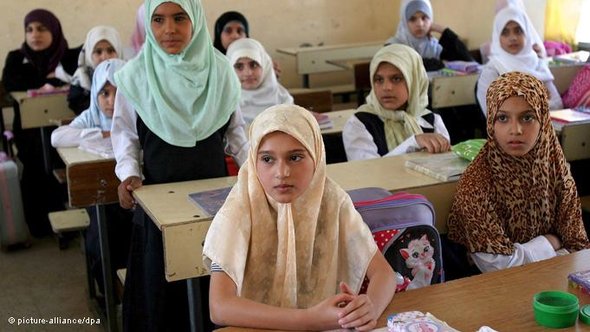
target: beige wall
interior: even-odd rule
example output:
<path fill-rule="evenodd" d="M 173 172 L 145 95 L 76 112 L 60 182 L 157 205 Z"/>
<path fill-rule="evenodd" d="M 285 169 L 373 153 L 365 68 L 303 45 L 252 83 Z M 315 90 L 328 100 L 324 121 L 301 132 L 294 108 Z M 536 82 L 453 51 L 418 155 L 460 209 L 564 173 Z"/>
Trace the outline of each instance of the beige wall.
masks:
<path fill-rule="evenodd" d="M 207 0 L 203 0 L 209 28 L 211 32 L 215 19 L 224 11 L 232 9 L 244 13 L 250 23 L 251 36 L 261 41 L 274 58 L 279 61 L 284 73 L 280 79 L 288 88 L 300 85 L 300 78 L 296 75 L 293 58 L 275 52 L 276 48 L 297 46 L 303 43 L 318 44 L 336 44 L 341 43 L 386 40 L 394 31 L 398 21 L 399 1 L 382 0 Z M 27 12 L 36 8 L 46 8 L 54 12 L 62 22 L 63 29 L 70 46 L 77 46 L 84 42 L 86 33 L 91 27 L 101 24 L 112 25 L 119 30 L 124 42 L 128 42 L 134 23 L 136 9 L 141 0 L 2 0 L 2 9 L 0 13 L 0 20 L 3 24 L 0 43 L 0 60 L 3 65 L 7 51 L 20 47 L 24 37 L 22 21 Z M 436 22 L 449 26 L 463 38 L 468 39 L 468 48 L 476 48 L 490 37 L 493 17 L 495 0 L 432 0 Z M 542 31 L 544 0 L 524 0 L 538 28 Z M 343 75 L 333 75 L 332 79 L 340 79 Z"/>

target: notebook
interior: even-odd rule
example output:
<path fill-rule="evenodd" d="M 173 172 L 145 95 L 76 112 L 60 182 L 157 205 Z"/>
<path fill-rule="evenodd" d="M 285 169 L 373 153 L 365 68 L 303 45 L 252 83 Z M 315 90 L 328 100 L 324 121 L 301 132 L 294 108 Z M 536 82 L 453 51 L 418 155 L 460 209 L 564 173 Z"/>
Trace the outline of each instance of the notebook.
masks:
<path fill-rule="evenodd" d="M 189 194 L 189 199 L 199 207 L 210 216 L 213 217 L 217 213 L 224 203 L 232 187 L 223 188 L 200 192 L 197 192 Z"/>
<path fill-rule="evenodd" d="M 445 152 L 447 153 L 433 154 L 425 157 L 421 157 L 408 160 L 404 163 L 406 168 L 412 169 L 442 181 L 449 181 L 458 179 L 463 173 L 469 164 L 469 161 L 460 157 L 453 152 Z"/>
<path fill-rule="evenodd" d="M 565 109 L 561 110 L 550 111 L 550 115 L 552 120 L 561 122 L 565 123 L 580 122 L 590 121 L 590 113 L 586 112 L 582 112 L 570 109 Z"/>

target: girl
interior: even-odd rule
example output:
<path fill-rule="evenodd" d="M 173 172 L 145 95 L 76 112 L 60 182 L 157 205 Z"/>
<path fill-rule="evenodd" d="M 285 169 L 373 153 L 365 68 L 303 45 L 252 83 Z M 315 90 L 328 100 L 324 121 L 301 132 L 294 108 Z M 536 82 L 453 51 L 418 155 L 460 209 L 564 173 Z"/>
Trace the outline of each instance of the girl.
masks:
<path fill-rule="evenodd" d="M 449 134 L 440 116 L 431 112 L 426 108 L 428 103 L 428 78 L 419 54 L 410 47 L 399 44 L 393 44 L 383 48 L 376 53 L 370 64 L 370 73 L 372 89 L 367 99 L 367 103 L 359 108 L 357 113 L 348 120 L 343 129 L 343 141 L 348 160 L 361 160 L 401 154 L 424 149 L 431 153 L 438 153 L 448 151 L 450 147 Z"/>
<path fill-rule="evenodd" d="M 79 114 L 90 106 L 90 95 L 91 83 L 94 69 L 104 60 L 115 58 L 123 59 L 122 46 L 118 32 L 114 28 L 107 26 L 96 26 L 88 32 L 86 39 L 78 60 L 78 68 L 74 74 L 68 95 L 68 106 L 77 114 Z"/>
<path fill-rule="evenodd" d="M 90 108 L 78 116 L 68 125 L 59 127 L 52 134 L 52 146 L 57 147 L 72 147 L 80 145 L 84 141 L 97 141 L 110 146 L 110 134 L 116 90 L 114 78 L 114 73 L 123 67 L 125 61 L 118 59 L 112 59 L 101 62 L 94 71 L 92 84 Z M 124 268 L 128 259 L 131 230 L 131 212 L 123 209 L 117 204 L 110 204 L 105 206 L 109 244 L 111 256 L 111 269 L 114 278 L 117 269 Z M 104 288 L 98 225 L 95 208 L 88 208 L 87 210 L 91 218 L 91 222 L 85 236 L 85 246 L 90 258 L 89 264 L 94 278 L 98 281 L 99 288 L 104 295 Z"/>
<path fill-rule="evenodd" d="M 297 106 L 279 105 L 262 112 L 250 126 L 250 150 L 247 163 L 239 172 L 238 180 L 220 211 L 216 215 L 204 243 L 204 261 L 211 269 L 210 309 L 212 319 L 216 324 L 272 329 L 324 330 L 338 328 L 355 328 L 362 331 L 374 328 L 377 320 L 392 298 L 395 288 L 393 271 L 376 246 L 368 228 L 363 222 L 345 191 L 327 177 L 324 146 L 317 120 L 306 110 Z M 357 294 L 365 275 L 370 281 L 367 294 Z M 227 234 L 232 234 L 232 240 L 227 242 Z"/>
<path fill-rule="evenodd" d="M 33 89 L 59 87 L 67 83 L 60 79 L 66 71 L 69 75 L 74 73 L 79 50 L 69 50 L 67 42 L 64 37 L 59 20 L 49 11 L 42 9 L 37 9 L 28 13 L 24 20 L 25 40 L 20 49 L 11 51 L 7 56 L 2 76 L 2 81 L 7 92 L 22 91 Z M 63 209 L 63 202 L 60 195 L 56 194 L 62 190 L 53 175 L 47 172 L 44 165 L 42 137 L 38 128 L 22 129 L 18 104 L 15 104 L 15 116 L 13 127 L 18 156 L 24 167 L 21 181 L 22 195 L 26 221 L 33 236 L 40 237 L 51 233 L 47 212 Z M 51 160 L 60 160 L 53 149 Z M 45 137 L 49 142 L 50 136 Z"/>
<path fill-rule="evenodd" d="M 396 34 L 387 41 L 386 45 L 397 43 L 407 45 L 411 47 L 418 52 L 423 59 L 424 65 L 427 71 L 434 71 L 444 67 L 442 60 L 452 61 L 457 60 L 470 61 L 474 61 L 466 47 L 456 34 L 449 28 L 433 22 L 433 12 L 431 4 L 429 0 L 405 0 L 401 2 L 400 11 L 400 20 L 397 29 Z M 438 32 L 441 36 L 439 41 L 432 36 L 432 32 Z"/>
<path fill-rule="evenodd" d="M 226 54 L 228 48 L 231 43 L 236 40 L 249 37 L 249 27 L 248 22 L 244 16 L 240 13 L 235 11 L 228 11 L 220 16 L 215 23 L 215 27 L 214 44 L 215 48 L 224 54 Z"/>
<path fill-rule="evenodd" d="M 575 183 L 572 177 L 550 120 L 546 89 L 541 81 L 528 74 L 512 72 L 502 75 L 491 84 L 487 96 L 488 114 L 487 125 L 488 141 L 460 179 L 448 222 L 450 239 L 464 245 L 478 268 L 484 272 L 507 268 L 553 257 L 558 250 L 565 249 L 569 251 L 590 248 L 590 244 L 582 222 L 581 209 Z"/>
<path fill-rule="evenodd" d="M 235 41 L 230 45 L 227 52 L 227 56 L 235 71 L 241 83 L 242 89 L 240 104 L 240 108 L 246 122 L 251 123 L 256 116 L 266 108 L 279 104 L 293 104 L 293 98 L 283 86 L 278 81 L 272 65 L 272 60 L 261 44 L 257 40 L 246 38 Z"/>
<path fill-rule="evenodd" d="M 142 3 L 139 7 L 136 14 L 136 18 L 135 25 L 131 38 L 131 45 L 133 52 L 133 56 L 137 55 L 140 51 L 145 41 L 145 5 Z"/>
<path fill-rule="evenodd" d="M 123 181 L 119 187 L 120 204 L 125 208 L 134 208 L 132 192 L 144 184 L 175 182 L 225 176 L 225 152 L 234 156 L 240 165 L 246 158 L 247 146 L 242 115 L 237 112 L 239 99 L 239 83 L 227 59 L 213 48 L 207 29 L 201 2 L 194 0 L 146 0 L 146 41 L 140 53 L 115 75 L 118 91 L 115 102 L 115 111 L 111 138 L 117 163 L 116 174 Z M 165 330 L 184 331 L 189 329 L 188 305 L 185 282 L 169 282 L 165 280 L 162 234 L 140 207 L 135 210 L 131 250 L 123 302 L 123 319 L 125 329 L 133 331 Z M 207 302 L 208 285 L 203 282 L 203 302 Z"/>
<path fill-rule="evenodd" d="M 492 81 L 502 74 L 511 71 L 520 71 L 533 75 L 544 83 L 549 92 L 549 109 L 561 109 L 563 105 L 558 91 L 553 82 L 554 78 L 546 62 L 542 59 L 534 48 L 536 33 L 523 8 L 509 4 L 497 12 L 494 21 L 491 45 L 490 60 L 483 68 L 477 83 L 477 98 L 483 113 L 486 114 L 486 92 Z"/>
<path fill-rule="evenodd" d="M 79 146 L 82 141 L 87 140 L 91 141 L 96 140 L 108 139 L 110 143 L 110 135 L 114 106 L 115 95 L 117 90 L 114 80 L 114 73 L 123 67 L 125 61 L 118 59 L 110 59 L 102 62 L 96 69 L 94 73 L 92 82 L 90 107 L 79 115 L 68 125 L 62 126 L 58 128 L 52 133 L 51 142 L 54 147 L 72 147 Z"/>

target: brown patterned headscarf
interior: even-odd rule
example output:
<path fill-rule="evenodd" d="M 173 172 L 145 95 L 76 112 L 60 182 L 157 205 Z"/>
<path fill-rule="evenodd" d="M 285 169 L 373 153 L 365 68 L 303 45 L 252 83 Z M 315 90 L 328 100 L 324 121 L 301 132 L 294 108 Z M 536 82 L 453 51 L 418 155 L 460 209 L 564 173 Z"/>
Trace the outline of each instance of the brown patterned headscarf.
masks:
<path fill-rule="evenodd" d="M 513 253 L 514 243 L 525 243 L 540 235 L 555 234 L 561 239 L 564 248 L 573 251 L 590 247 L 589 241 L 582 222 L 581 207 L 575 184 L 556 136 L 550 120 L 548 104 L 548 94 L 542 82 L 530 75 L 518 72 L 511 72 L 502 75 L 491 84 L 487 93 L 488 117 L 487 127 L 488 135 L 487 141 L 479 154 L 461 177 L 448 221 L 449 238 L 466 246 L 469 252 L 481 252 L 508 255 Z M 514 96 L 522 96 L 534 111 L 541 127 L 535 146 L 523 157 L 514 157 L 504 152 L 494 138 L 494 122 L 498 111 L 505 100 Z"/>

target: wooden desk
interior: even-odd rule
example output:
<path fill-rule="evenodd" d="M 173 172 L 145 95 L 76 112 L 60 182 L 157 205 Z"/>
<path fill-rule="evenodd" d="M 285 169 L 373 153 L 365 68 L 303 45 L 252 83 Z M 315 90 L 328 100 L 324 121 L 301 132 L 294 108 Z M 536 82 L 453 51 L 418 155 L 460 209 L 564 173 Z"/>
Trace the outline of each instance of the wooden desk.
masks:
<path fill-rule="evenodd" d="M 345 110 L 342 110 L 323 113 L 328 116 L 332 122 L 333 126 L 330 128 L 322 129 L 321 131 L 322 135 L 337 134 L 341 134 L 344 126 L 347 120 L 356 113 L 357 109 L 349 109 Z"/>
<path fill-rule="evenodd" d="M 383 41 L 374 42 L 343 44 L 307 47 L 291 48 L 278 48 L 277 52 L 296 57 L 295 58 L 298 75 L 299 74 L 303 76 L 303 87 L 309 88 L 309 74 L 346 70 L 340 66 L 326 62 L 331 61 L 364 58 L 371 58 L 383 45 Z"/>
<path fill-rule="evenodd" d="M 82 208 L 94 206 L 96 210 L 101 256 L 105 294 L 107 325 L 107 331 L 118 331 L 115 300 L 112 296 L 113 292 L 113 285 L 110 252 L 104 206 L 106 204 L 118 202 L 117 188 L 120 182 L 115 174 L 115 160 L 103 157 L 83 151 L 77 148 L 57 148 L 58 153 L 66 165 L 66 172 L 69 203 L 72 207 Z M 90 274 L 90 270 L 87 265 L 89 290 L 91 298 L 95 298 L 94 280 Z"/>
<path fill-rule="evenodd" d="M 414 310 L 431 313 L 459 331 L 476 331 L 482 326 L 486 325 L 498 331 L 547 331 L 552 330 L 538 325 L 534 319 L 532 300 L 535 293 L 546 290 L 558 290 L 567 291 L 576 295 L 580 301 L 580 306 L 590 303 L 590 296 L 568 286 L 567 275 L 572 272 L 590 269 L 590 249 L 580 252 L 518 267 L 457 280 L 396 294 L 378 322 L 379 327 L 386 326 L 388 316 L 393 313 Z M 590 327 L 578 321 L 576 326 L 558 331 L 589 331 Z M 233 328 L 225 328 L 218 331 L 231 332 L 259 331 L 255 329 Z"/>
<path fill-rule="evenodd" d="M 162 232 L 165 260 L 165 277 L 169 282 L 202 276 L 208 274 L 202 262 L 203 239 L 213 218 L 188 199 L 190 193 L 229 187 L 235 183 L 236 177 L 221 178 L 144 186 L 133 192 L 136 200 Z M 381 187 L 391 191 L 407 191 L 426 195 L 433 204 L 437 213 L 437 227 L 442 230 L 446 230 L 446 219 L 456 188 L 456 182 L 443 182 L 405 167 L 405 160 L 426 155 L 424 152 L 391 157 L 332 164 L 327 166 L 327 174 L 346 190 L 364 187 Z"/>

